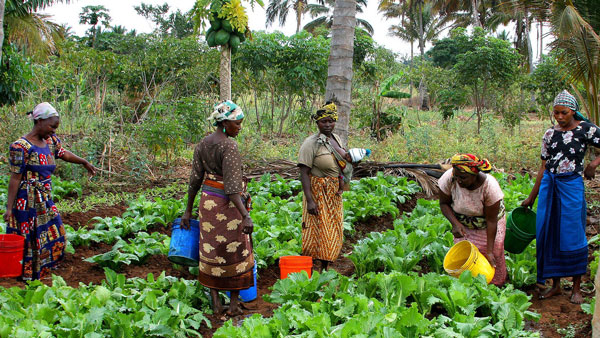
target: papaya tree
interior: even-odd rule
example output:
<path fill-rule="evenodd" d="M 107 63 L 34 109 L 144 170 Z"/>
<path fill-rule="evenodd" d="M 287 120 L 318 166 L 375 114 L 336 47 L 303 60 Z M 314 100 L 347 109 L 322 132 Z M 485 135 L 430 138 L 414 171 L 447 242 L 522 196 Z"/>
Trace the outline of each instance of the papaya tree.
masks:
<path fill-rule="evenodd" d="M 220 101 L 231 100 L 231 54 L 236 52 L 240 44 L 244 42 L 250 35 L 250 31 L 248 25 L 248 17 L 245 9 L 240 0 L 197 0 L 193 9 L 192 9 L 195 28 L 196 32 L 204 31 L 206 40 L 209 47 L 219 47 L 221 52 L 220 61 Z M 259 4 L 262 8 L 263 4 L 262 0 L 248 0 L 251 6 Z M 205 29 L 208 25 L 209 29 Z"/>

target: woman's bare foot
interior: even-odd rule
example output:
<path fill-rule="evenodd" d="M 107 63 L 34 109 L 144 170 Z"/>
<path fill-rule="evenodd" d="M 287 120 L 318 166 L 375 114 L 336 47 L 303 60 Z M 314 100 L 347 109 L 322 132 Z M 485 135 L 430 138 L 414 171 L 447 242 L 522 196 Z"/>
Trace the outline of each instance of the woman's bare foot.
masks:
<path fill-rule="evenodd" d="M 225 313 L 227 316 L 232 317 L 233 317 L 244 314 L 243 313 L 243 310 L 238 306 L 234 307 L 236 308 L 229 308 Z"/>
<path fill-rule="evenodd" d="M 573 279 L 573 285 L 572 294 L 570 299 L 571 303 L 576 304 L 582 304 L 583 302 L 583 297 L 581 293 L 581 276 L 574 276 Z"/>
<path fill-rule="evenodd" d="M 570 302 L 574 304 L 582 304 L 583 302 L 583 297 L 581 293 L 582 292 L 577 292 L 573 291 L 570 300 Z"/>
<path fill-rule="evenodd" d="M 554 286 L 550 289 L 546 291 L 539 294 L 538 298 L 542 300 L 545 299 L 561 294 L 561 289 L 559 285 L 555 285 L 557 286 Z"/>
<path fill-rule="evenodd" d="M 211 297 L 213 313 L 215 314 L 219 314 L 223 313 L 224 309 L 218 294 L 218 291 L 215 289 L 211 289 Z"/>

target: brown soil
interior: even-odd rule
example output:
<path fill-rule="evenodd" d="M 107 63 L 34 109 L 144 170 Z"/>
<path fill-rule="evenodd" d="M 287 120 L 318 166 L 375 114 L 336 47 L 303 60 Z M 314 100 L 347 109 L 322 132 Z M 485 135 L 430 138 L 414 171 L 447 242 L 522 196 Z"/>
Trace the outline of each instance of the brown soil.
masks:
<path fill-rule="evenodd" d="M 529 309 L 541 314 L 541 319 L 537 322 L 528 322 L 528 328 L 541 332 L 542 337 L 553 338 L 558 338 L 566 336 L 578 337 L 582 338 L 592 336 L 591 320 L 593 316 L 585 314 L 582 310 L 580 305 L 572 304 L 569 299 L 571 292 L 563 290 L 562 294 L 543 300 L 538 299 L 540 291 L 537 287 L 532 286 L 523 291 L 532 296 L 531 302 L 534 304 Z M 585 277 L 584 282 L 589 281 Z M 572 331 L 573 335 L 567 334 Z M 586 297 L 591 295 L 584 294 Z M 558 332 L 561 330 L 562 334 Z"/>
<path fill-rule="evenodd" d="M 91 210 L 85 212 L 65 213 L 61 213 L 61 217 L 64 224 L 68 224 L 77 230 L 82 226 L 88 226 L 91 219 L 95 217 L 107 217 L 118 216 L 122 214 L 128 207 L 125 203 L 109 206 L 102 206 L 97 209 Z"/>

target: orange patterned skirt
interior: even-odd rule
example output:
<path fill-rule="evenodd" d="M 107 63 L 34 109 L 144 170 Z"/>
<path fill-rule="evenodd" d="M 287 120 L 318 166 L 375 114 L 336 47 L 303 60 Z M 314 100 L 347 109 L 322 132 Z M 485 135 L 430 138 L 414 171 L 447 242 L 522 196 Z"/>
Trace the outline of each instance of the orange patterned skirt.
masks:
<path fill-rule="evenodd" d="M 308 214 L 306 206 L 306 198 L 303 199 L 302 230 L 302 249 L 303 255 L 331 262 L 335 261 L 340 254 L 343 242 L 343 207 L 342 196 L 336 193 L 339 189 L 339 179 L 336 177 L 322 177 L 311 176 L 311 187 L 313 198 L 317 206 L 318 211 L 318 215 Z"/>

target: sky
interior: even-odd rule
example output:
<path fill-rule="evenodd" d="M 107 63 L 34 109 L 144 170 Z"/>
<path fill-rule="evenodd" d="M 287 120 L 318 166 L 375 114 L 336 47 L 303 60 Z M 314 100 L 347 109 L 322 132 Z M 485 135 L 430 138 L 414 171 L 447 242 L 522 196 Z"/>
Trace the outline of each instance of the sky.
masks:
<path fill-rule="evenodd" d="M 151 32 L 154 28 L 153 24 L 135 12 L 134 7 L 142 3 L 161 5 L 167 1 L 172 10 L 179 9 L 183 12 L 187 12 L 192 8 L 194 1 L 189 0 L 73 0 L 68 4 L 56 4 L 45 9 L 43 13 L 52 15 L 55 23 L 69 25 L 77 35 L 83 35 L 89 26 L 79 25 L 79 17 L 82 7 L 92 5 L 102 5 L 107 8 L 112 19 L 111 25 L 120 25 L 130 29 L 135 29 L 139 32 Z M 410 44 L 394 37 L 388 36 L 388 28 L 399 19 L 387 21 L 382 15 L 377 13 L 378 0 L 368 0 L 367 6 L 364 13 L 358 13 L 358 17 L 369 21 L 375 30 L 373 38 L 379 44 L 403 56 L 410 56 Z M 272 31 L 279 30 L 288 35 L 295 34 L 295 17 L 288 17 L 285 27 L 279 27 L 277 20 L 271 27 L 265 27 L 265 10 L 257 5 L 253 10 L 247 6 L 250 30 L 261 30 Z M 538 48 L 535 36 L 536 29 L 532 29 L 532 37 L 534 45 L 533 55 L 537 55 Z M 304 16 L 302 26 L 311 20 L 309 16 Z M 268 0 L 264 0 L 266 8 Z M 510 34 L 513 30 L 507 29 Z M 415 45 L 415 54 L 417 49 Z"/>

